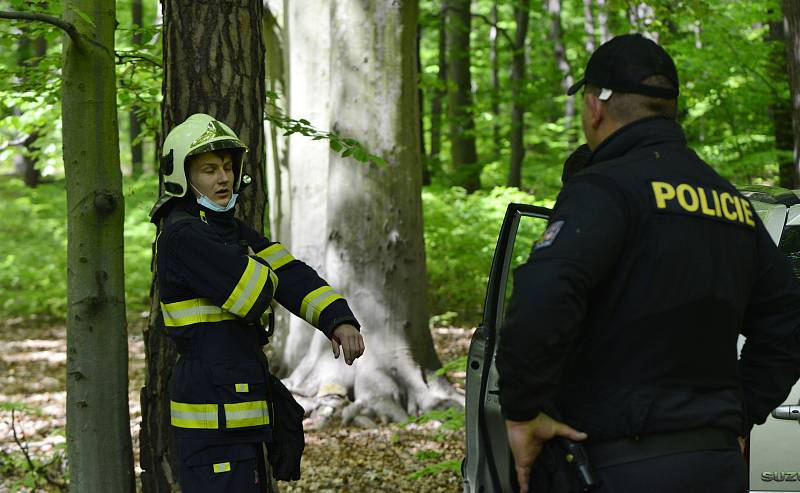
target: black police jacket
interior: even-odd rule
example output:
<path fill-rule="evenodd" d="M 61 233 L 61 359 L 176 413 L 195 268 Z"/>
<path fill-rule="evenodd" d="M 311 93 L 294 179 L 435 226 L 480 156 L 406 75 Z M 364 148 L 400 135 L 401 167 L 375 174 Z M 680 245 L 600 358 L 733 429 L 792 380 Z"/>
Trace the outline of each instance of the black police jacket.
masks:
<path fill-rule="evenodd" d="M 515 271 L 513 293 L 500 334 L 497 359 L 502 411 L 507 419 L 522 421 L 534 418 L 546 403 L 556 403 L 565 421 L 597 440 L 715 425 L 743 434 L 754 423 L 762 423 L 772 408 L 780 404 L 800 376 L 800 288 L 787 261 L 774 244 L 749 202 L 687 147 L 681 128 L 674 120 L 658 117 L 639 120 L 617 131 L 595 150 L 587 168 L 572 177 L 559 195 L 546 232 L 534 247 L 529 260 Z M 741 358 L 737 361 L 737 334 L 748 337 Z"/>
<path fill-rule="evenodd" d="M 186 199 L 175 199 L 157 242 L 157 275 L 164 326 L 177 345 L 180 356 L 173 370 L 170 382 L 170 406 L 171 422 L 178 437 L 225 443 L 264 441 L 271 437 L 267 384 L 268 368 L 262 347 L 267 341 L 263 320 L 273 299 L 330 337 L 335 327 L 343 323 L 358 324 L 345 300 L 308 266 L 295 258 L 279 243 L 272 242 L 234 217 L 232 211 L 220 213 L 209 210 Z"/>

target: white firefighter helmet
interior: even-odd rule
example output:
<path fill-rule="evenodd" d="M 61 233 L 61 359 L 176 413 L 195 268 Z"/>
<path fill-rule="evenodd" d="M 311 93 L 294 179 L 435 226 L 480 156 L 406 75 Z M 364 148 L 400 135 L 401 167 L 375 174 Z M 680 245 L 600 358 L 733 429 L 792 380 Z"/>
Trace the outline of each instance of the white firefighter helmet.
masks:
<path fill-rule="evenodd" d="M 247 151 L 247 147 L 230 127 L 209 115 L 201 113 L 197 113 L 190 116 L 183 122 L 172 129 L 164 140 L 161 161 L 161 171 L 163 175 L 165 192 L 157 202 L 149 214 L 153 219 L 159 208 L 173 197 L 182 197 L 186 194 L 188 186 L 185 165 L 185 159 L 190 156 L 217 150 L 228 149 L 239 152 L 233 152 L 234 187 L 233 192 L 237 194 L 242 181 L 244 156 Z"/>

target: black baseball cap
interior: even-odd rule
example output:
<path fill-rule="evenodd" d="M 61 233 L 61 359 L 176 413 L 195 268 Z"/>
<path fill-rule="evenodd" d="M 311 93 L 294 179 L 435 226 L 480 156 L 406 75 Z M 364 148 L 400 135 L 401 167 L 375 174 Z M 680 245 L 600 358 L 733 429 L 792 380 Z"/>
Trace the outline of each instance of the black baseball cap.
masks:
<path fill-rule="evenodd" d="M 655 42 L 639 34 L 627 34 L 613 38 L 599 47 L 590 57 L 583 78 L 569 88 L 566 94 L 574 96 L 585 84 L 607 90 L 606 95 L 600 99 L 607 99 L 614 90 L 623 93 L 633 93 L 665 99 L 676 99 L 679 93 L 679 81 L 676 67 L 672 59 L 666 51 Z M 653 75 L 663 75 L 673 83 L 673 88 L 657 87 L 643 84 L 641 81 Z"/>

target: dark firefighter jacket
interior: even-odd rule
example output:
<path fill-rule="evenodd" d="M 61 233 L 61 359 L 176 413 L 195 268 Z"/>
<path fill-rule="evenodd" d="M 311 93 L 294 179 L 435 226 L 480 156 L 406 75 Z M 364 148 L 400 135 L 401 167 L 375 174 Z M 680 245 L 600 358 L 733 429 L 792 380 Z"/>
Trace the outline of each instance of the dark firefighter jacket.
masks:
<path fill-rule="evenodd" d="M 268 366 L 261 347 L 267 342 L 264 324 L 260 322 L 269 311 L 273 299 L 330 337 L 335 327 L 343 323 L 358 324 L 344 299 L 308 266 L 295 258 L 279 243 L 272 242 L 233 217 L 233 211 L 217 213 L 181 198 L 167 216 L 157 243 L 158 282 L 163 319 L 167 332 L 177 345 L 180 356 L 174 368 L 170 382 L 170 400 L 171 422 L 179 438 L 200 439 L 205 443 L 230 443 L 268 441 L 271 436 L 267 399 Z M 247 255 L 249 245 L 256 255 Z"/>
<path fill-rule="evenodd" d="M 533 250 L 529 260 L 514 272 L 514 289 L 500 336 L 497 359 L 502 411 L 509 420 L 532 420 L 545 405 L 555 403 L 566 422 L 597 440 L 710 426 L 728 428 L 741 434 L 765 420 L 769 412 L 784 399 L 800 375 L 800 288 L 786 259 L 777 249 L 749 202 L 687 147 L 683 133 L 677 122 L 661 117 L 639 120 L 615 132 L 594 151 L 587 168 L 572 177 L 559 195 L 546 232 Z M 737 334 L 748 337 L 741 358 L 737 361 Z"/>

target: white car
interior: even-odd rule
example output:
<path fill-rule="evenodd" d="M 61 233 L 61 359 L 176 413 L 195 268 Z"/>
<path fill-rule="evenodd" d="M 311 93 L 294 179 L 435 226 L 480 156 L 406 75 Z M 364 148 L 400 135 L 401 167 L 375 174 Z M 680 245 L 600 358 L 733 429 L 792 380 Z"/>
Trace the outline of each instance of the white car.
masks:
<path fill-rule="evenodd" d="M 498 393 L 498 376 L 495 363 L 497 333 L 504 317 L 504 311 L 511 292 L 512 270 L 527 259 L 533 242 L 540 238 L 552 210 L 536 206 L 512 203 L 508 207 L 500 232 L 489 277 L 482 323 L 473 335 L 468 354 L 466 386 L 466 456 L 461 466 L 465 493 L 507 493 L 517 491 L 513 462 L 506 437 L 504 420 L 500 412 Z M 777 408 L 763 425 L 754 427 L 748 443 L 749 477 L 750 492 L 800 492 L 800 384 L 796 384 L 785 403 Z M 773 239 L 790 260 L 796 272 L 800 276 L 800 192 L 768 187 L 746 187 L 741 192 L 750 199 Z M 744 340 L 740 337 L 740 350 Z"/>

